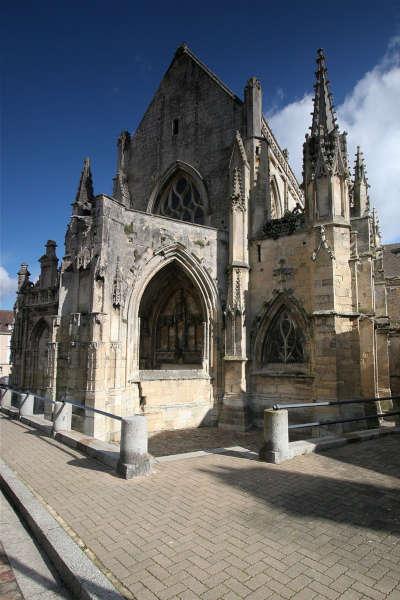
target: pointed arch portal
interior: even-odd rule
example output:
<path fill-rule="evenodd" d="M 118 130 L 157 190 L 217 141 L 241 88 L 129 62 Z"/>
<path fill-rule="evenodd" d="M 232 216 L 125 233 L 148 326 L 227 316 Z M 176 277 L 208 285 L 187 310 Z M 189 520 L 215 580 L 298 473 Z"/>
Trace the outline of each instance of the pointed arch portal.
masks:
<path fill-rule="evenodd" d="M 179 265 L 176 261 L 172 261 L 152 278 L 148 284 L 141 299 L 139 311 L 140 327 L 139 366 L 141 370 L 167 369 L 201 369 L 204 361 L 205 343 L 206 313 L 199 293 L 191 279 Z"/>
<path fill-rule="evenodd" d="M 48 325 L 44 319 L 40 319 L 36 324 L 32 331 L 31 338 L 31 362 L 32 366 L 31 370 L 32 382 L 32 388 L 38 392 L 46 389 L 49 383 L 48 372 L 48 344 L 50 340 L 50 330 Z"/>

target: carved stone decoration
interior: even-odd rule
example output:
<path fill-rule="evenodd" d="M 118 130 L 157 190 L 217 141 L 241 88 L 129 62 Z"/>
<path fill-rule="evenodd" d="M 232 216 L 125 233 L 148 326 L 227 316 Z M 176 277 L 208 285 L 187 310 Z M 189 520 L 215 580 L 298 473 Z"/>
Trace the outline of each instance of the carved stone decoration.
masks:
<path fill-rule="evenodd" d="M 113 283 L 112 298 L 112 303 L 114 308 L 119 308 L 123 306 L 124 302 L 124 295 L 123 286 L 122 271 L 120 266 L 119 257 L 117 258 L 116 270 Z"/>
<path fill-rule="evenodd" d="M 95 274 L 95 278 L 98 282 L 100 280 L 104 281 L 106 272 L 107 266 L 102 257 L 97 255 L 96 259 Z"/>
<path fill-rule="evenodd" d="M 113 195 L 121 202 L 130 207 L 131 198 L 128 184 L 127 169 L 129 157 L 130 139 L 130 133 L 124 130 L 119 136 L 117 145 L 118 147 L 118 168 L 116 176 L 114 179 L 114 184 Z"/>
<path fill-rule="evenodd" d="M 335 256 L 333 251 L 329 245 L 328 244 L 326 236 L 326 231 L 324 225 L 320 225 L 319 227 L 320 235 L 320 241 L 318 247 L 314 251 L 312 255 L 312 260 L 316 262 L 318 255 L 322 248 L 324 248 L 330 256 L 331 260 L 335 260 Z"/>
<path fill-rule="evenodd" d="M 79 252 L 76 258 L 76 266 L 77 270 L 86 270 L 90 264 L 91 260 L 91 254 L 90 250 L 86 247 L 83 247 Z"/>
<path fill-rule="evenodd" d="M 287 287 L 288 280 L 293 278 L 296 271 L 296 269 L 289 267 L 285 266 L 287 262 L 283 258 L 279 260 L 279 267 L 273 270 L 273 274 L 274 278 L 276 278 L 278 285 L 277 291 L 281 292 L 286 290 L 291 291 Z"/>
<path fill-rule="evenodd" d="M 235 311 L 239 314 L 243 314 L 243 309 L 241 297 L 240 273 L 240 272 L 239 268 L 238 270 L 237 268 L 235 271 L 235 282 L 234 303 L 234 307 Z"/>
<path fill-rule="evenodd" d="M 71 313 L 69 321 L 69 337 L 74 338 L 78 335 L 79 329 L 81 322 L 81 313 Z"/>
<path fill-rule="evenodd" d="M 305 226 L 305 220 L 304 209 L 297 203 L 293 211 L 287 211 L 281 219 L 275 219 L 267 221 L 264 225 L 263 228 L 264 237 L 268 238 L 277 239 L 282 236 L 290 235 L 299 230 L 303 229 Z"/>
<path fill-rule="evenodd" d="M 233 178 L 232 187 L 233 189 L 231 197 L 231 205 L 233 210 L 239 210 L 243 212 L 246 210 L 246 206 L 244 198 L 240 172 L 238 167 L 235 167 L 233 171 Z"/>

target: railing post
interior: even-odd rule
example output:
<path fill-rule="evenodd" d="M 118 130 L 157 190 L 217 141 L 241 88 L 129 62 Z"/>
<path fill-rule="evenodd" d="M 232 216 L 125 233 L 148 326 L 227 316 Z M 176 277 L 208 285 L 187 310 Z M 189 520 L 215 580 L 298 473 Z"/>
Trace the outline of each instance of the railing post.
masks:
<path fill-rule="evenodd" d="M 20 395 L 19 416 L 20 418 L 26 416 L 32 416 L 34 413 L 34 404 L 35 398 L 34 394 L 25 393 Z"/>
<path fill-rule="evenodd" d="M 288 423 L 288 410 L 280 410 L 266 409 L 264 412 L 264 444 L 259 453 L 261 459 L 267 462 L 277 464 L 290 458 L 289 446 Z"/>
<path fill-rule="evenodd" d="M 129 479 L 137 476 L 149 474 L 151 471 L 150 457 L 148 453 L 148 441 L 147 420 L 145 415 L 135 415 L 122 419 L 121 425 L 120 456 L 117 467 L 117 474 L 124 478 Z"/>
<path fill-rule="evenodd" d="M 54 405 L 53 416 L 53 423 L 52 436 L 54 437 L 57 432 L 62 431 L 71 431 L 72 411 L 72 405 L 64 402 L 56 401 Z"/>

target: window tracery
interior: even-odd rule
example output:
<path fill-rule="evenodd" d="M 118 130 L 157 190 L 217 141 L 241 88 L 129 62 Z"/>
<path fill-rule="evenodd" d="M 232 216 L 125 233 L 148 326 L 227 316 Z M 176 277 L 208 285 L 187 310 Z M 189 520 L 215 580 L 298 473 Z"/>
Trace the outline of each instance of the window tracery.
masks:
<path fill-rule="evenodd" d="M 262 358 L 263 363 L 281 363 L 285 364 L 296 363 L 305 363 L 304 342 L 304 337 L 296 322 L 292 317 L 288 310 L 284 307 L 278 314 L 273 321 L 271 326 L 268 331 L 263 345 Z"/>
<path fill-rule="evenodd" d="M 158 204 L 158 211 L 161 215 L 181 220 L 203 225 L 205 222 L 206 211 L 203 201 L 197 188 L 190 177 L 186 173 L 179 171 L 170 181 L 164 189 Z"/>

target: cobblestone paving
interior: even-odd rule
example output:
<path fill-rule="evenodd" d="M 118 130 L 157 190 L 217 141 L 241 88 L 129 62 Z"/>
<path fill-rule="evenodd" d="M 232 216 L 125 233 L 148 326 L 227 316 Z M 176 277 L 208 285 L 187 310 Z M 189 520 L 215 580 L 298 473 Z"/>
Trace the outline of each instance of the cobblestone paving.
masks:
<path fill-rule="evenodd" d="M 22 425 L 2 417 L 2 457 L 71 527 L 126 589 L 128 598 L 167 600 L 171 598 L 188 599 L 285 599 L 400 600 L 400 436 L 389 436 L 384 439 L 346 446 L 323 454 L 300 457 L 276 467 L 237 455 L 210 454 L 204 457 L 160 463 L 152 476 L 127 482 L 119 479 L 99 463 L 36 433 Z"/>

